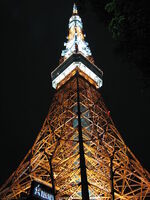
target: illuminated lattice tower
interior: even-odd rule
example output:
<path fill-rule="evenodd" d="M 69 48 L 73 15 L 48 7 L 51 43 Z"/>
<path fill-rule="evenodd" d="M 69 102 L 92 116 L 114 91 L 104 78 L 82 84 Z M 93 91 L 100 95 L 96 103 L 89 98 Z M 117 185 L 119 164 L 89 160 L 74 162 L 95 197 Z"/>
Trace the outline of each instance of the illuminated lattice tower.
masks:
<path fill-rule="evenodd" d="M 18 199 L 26 194 L 29 195 L 31 188 L 31 183 L 35 181 L 51 188 L 56 200 L 65 199 L 79 199 L 90 200 L 112 199 L 135 200 L 150 199 L 150 174 L 144 169 L 128 147 L 127 147 L 113 122 L 100 94 L 99 89 L 102 85 L 102 71 L 95 65 L 87 42 L 85 42 L 82 27 L 82 21 L 78 14 L 76 6 L 74 4 L 73 14 L 69 21 L 69 33 L 67 43 L 65 43 L 66 48 L 62 53 L 59 66 L 52 72 L 52 85 L 56 90 L 54 97 L 47 116 L 34 144 L 15 172 L 11 176 L 1 188 L 0 195 L 0 199 Z M 47 196 L 47 199 L 53 198 Z"/>

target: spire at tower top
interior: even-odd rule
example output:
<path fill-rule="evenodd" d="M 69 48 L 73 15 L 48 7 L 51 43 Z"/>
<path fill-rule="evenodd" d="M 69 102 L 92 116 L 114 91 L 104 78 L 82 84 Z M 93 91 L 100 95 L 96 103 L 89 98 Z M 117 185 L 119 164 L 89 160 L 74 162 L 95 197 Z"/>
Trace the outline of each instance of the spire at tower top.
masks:
<path fill-rule="evenodd" d="M 79 53 L 83 55 L 83 56 L 87 58 L 92 62 L 94 62 L 91 51 L 88 44 L 85 40 L 85 35 L 83 32 L 83 24 L 81 19 L 79 15 L 78 16 L 78 12 L 76 4 L 74 2 L 73 9 L 73 13 L 70 19 L 69 20 L 69 26 L 68 24 L 69 32 L 67 38 L 67 42 L 64 43 L 65 48 L 66 46 L 65 50 L 62 51 L 61 56 L 60 63 L 67 59 L 68 58 L 73 54 L 75 53 Z"/>
<path fill-rule="evenodd" d="M 78 14 L 78 12 L 76 4 L 74 2 L 73 9 L 73 14 Z"/>

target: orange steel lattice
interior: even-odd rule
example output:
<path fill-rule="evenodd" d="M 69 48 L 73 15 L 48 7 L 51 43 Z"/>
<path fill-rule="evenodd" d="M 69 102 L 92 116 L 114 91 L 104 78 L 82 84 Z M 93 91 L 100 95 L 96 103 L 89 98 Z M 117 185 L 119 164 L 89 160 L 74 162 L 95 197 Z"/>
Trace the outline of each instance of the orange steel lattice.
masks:
<path fill-rule="evenodd" d="M 37 137 L 35 142 L 18 168 L 1 188 L 0 193 L 1 199 L 17 199 L 23 195 L 21 194 L 29 194 L 32 180 L 35 180 L 51 187 L 52 187 L 52 176 L 50 166 L 52 167 L 55 187 L 56 200 L 65 199 L 82 199 L 82 190 L 83 184 L 81 178 L 81 153 L 80 134 L 82 133 L 82 140 L 85 165 L 86 165 L 85 176 L 86 174 L 89 197 L 92 200 L 96 199 L 135 200 L 150 199 L 150 174 L 144 169 L 128 147 L 127 147 L 115 126 L 104 103 L 100 92 L 80 75 L 74 75 L 69 81 L 58 89 L 54 97 L 47 116 L 40 132 Z M 51 165 L 49 164 L 49 160 L 51 160 Z M 81 130 L 79 129 L 79 125 L 81 126 Z"/>

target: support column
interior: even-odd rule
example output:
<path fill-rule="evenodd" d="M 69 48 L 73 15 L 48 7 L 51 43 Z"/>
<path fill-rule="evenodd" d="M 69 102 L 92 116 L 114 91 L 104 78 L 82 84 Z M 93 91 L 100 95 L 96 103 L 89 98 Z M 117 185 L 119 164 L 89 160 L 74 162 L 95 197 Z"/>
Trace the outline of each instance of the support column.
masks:
<path fill-rule="evenodd" d="M 52 165 L 52 157 L 49 157 L 47 153 L 45 152 L 43 153 L 46 155 L 49 162 L 50 170 L 50 174 L 52 186 L 52 192 L 54 196 L 54 200 L 57 199 L 55 197 L 56 193 L 55 188 L 54 177 Z"/>
<path fill-rule="evenodd" d="M 111 194 L 112 200 L 115 200 L 114 193 L 114 179 L 113 181 L 114 177 L 113 164 L 114 155 L 115 151 L 114 151 L 112 156 L 110 158 L 110 174 L 111 188 Z"/>
<path fill-rule="evenodd" d="M 81 179 L 81 186 L 82 196 L 82 200 L 89 200 L 89 197 L 88 184 L 86 170 L 85 160 L 84 151 L 83 141 L 82 132 L 81 118 L 80 103 L 80 94 L 79 83 L 78 76 L 79 78 L 78 71 L 76 75 L 77 81 L 77 108 L 78 120 L 78 124 L 79 140 L 79 149 L 80 159 L 80 163 Z"/>

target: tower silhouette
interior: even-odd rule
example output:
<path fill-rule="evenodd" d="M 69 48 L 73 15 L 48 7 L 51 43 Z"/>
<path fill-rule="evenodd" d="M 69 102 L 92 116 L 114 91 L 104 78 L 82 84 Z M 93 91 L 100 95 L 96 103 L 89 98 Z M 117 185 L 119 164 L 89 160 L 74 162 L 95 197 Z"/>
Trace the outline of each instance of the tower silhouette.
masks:
<path fill-rule="evenodd" d="M 65 44 L 66 48 L 62 52 L 59 66 L 51 73 L 52 81 L 52 85 L 56 90 L 48 114 L 40 131 L 32 147 L 18 167 L 0 189 L 0 199 L 51 199 L 61 200 L 66 199 L 71 200 L 84 199 L 82 200 L 106 199 L 137 200 L 150 199 L 150 174 L 144 169 L 131 151 L 124 142 L 120 134 L 116 128 L 111 118 L 110 113 L 106 107 L 100 92 L 100 88 L 102 85 L 102 80 L 103 72 L 94 64 L 94 60 L 87 42 L 85 42 L 85 36 L 83 33 L 83 27 L 81 19 L 78 14 L 76 5 L 74 4 L 73 9 L 73 13 L 69 21 L 69 33 Z M 40 188 L 43 186 L 47 187 L 46 192 Z M 51 191 L 51 196 L 47 191 Z"/>

